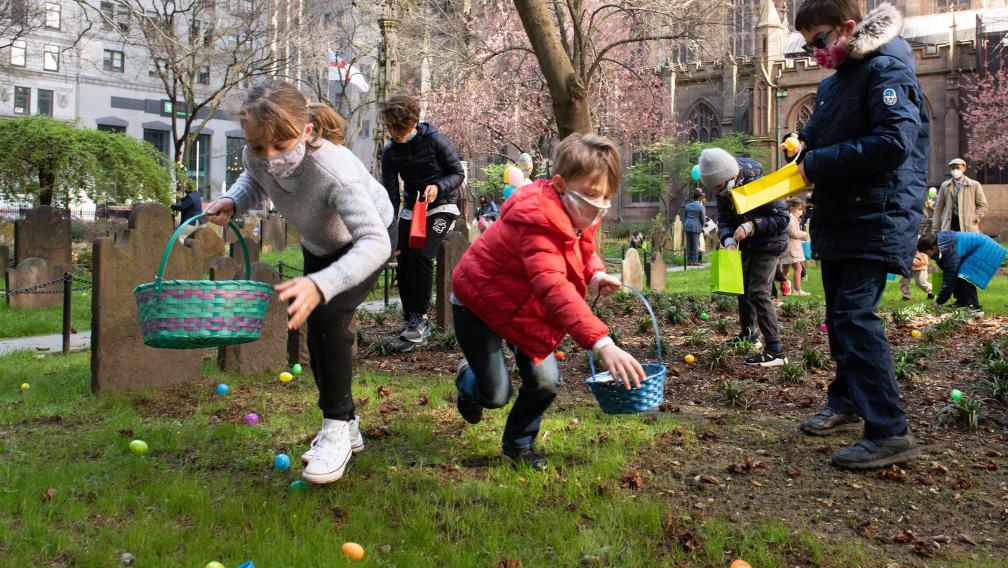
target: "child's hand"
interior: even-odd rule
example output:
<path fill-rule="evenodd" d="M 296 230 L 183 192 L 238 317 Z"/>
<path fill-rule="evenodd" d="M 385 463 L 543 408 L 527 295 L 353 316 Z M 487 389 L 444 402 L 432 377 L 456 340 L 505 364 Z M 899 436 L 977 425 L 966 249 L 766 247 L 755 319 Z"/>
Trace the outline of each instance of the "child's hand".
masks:
<path fill-rule="evenodd" d="M 742 241 L 749 236 L 754 232 L 754 225 L 750 222 L 746 222 L 739 226 L 735 231 L 733 237 L 736 242 Z"/>
<path fill-rule="evenodd" d="M 429 203 L 433 203 L 436 199 L 438 194 L 438 187 L 432 184 L 425 187 L 425 201 Z"/>
<path fill-rule="evenodd" d="M 622 285 L 620 280 L 610 275 L 607 274 L 602 276 L 597 280 L 598 290 L 601 295 L 605 297 L 609 297 L 616 292 L 621 289 Z"/>
<path fill-rule="evenodd" d="M 220 225 L 226 225 L 231 218 L 235 215 L 236 211 L 234 201 L 229 198 L 223 197 L 215 200 L 208 205 L 205 211 L 205 218 L 210 222 Z"/>
<path fill-rule="evenodd" d="M 322 304 L 323 296 L 316 284 L 308 277 L 297 277 L 274 286 L 275 290 L 280 293 L 279 300 L 284 301 L 293 300 L 287 310 L 289 318 L 288 329 L 297 329 L 306 322 L 307 318 L 317 305 Z"/>
<path fill-rule="evenodd" d="M 640 388 L 640 382 L 646 379 L 646 375 L 643 369 L 637 360 L 632 356 L 614 344 L 609 344 L 598 350 L 598 355 L 600 360 L 610 373 L 614 380 L 621 381 L 628 390 L 631 388 L 631 381 L 635 388 Z"/>

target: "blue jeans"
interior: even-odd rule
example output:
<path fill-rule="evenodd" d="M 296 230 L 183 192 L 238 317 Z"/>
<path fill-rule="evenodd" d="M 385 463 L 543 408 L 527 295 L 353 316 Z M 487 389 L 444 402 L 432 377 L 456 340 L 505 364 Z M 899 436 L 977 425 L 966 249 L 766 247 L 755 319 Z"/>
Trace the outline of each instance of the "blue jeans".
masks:
<path fill-rule="evenodd" d="M 821 271 L 826 304 L 826 322 L 831 353 L 837 364 L 836 375 L 828 389 L 828 406 L 839 413 L 856 414 L 865 419 L 865 437 L 873 440 L 906 434 L 907 426 L 904 410 L 900 406 L 899 391 L 895 378 L 891 349 L 877 311 L 886 283 L 888 268 L 882 263 L 860 259 L 822 260 Z"/>
<path fill-rule="evenodd" d="M 454 324 L 457 338 L 468 364 L 457 377 L 456 384 L 460 391 L 486 408 L 499 408 L 506 405 L 513 392 L 508 368 L 504 355 L 502 338 L 472 312 L 463 306 L 453 305 Z M 542 416 L 557 395 L 561 383 L 556 360 L 552 354 L 537 366 L 531 359 L 513 346 L 509 346 L 515 356 L 522 384 L 506 422 L 502 438 L 504 448 L 531 449 L 539 432 Z"/>

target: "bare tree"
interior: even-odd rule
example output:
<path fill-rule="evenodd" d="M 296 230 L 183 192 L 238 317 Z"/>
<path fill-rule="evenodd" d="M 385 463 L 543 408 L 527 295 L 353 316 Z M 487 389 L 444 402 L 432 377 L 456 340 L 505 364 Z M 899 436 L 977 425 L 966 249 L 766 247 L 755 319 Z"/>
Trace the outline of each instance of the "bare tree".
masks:
<path fill-rule="evenodd" d="M 303 0 L 287 2 L 269 1 L 265 6 L 252 0 L 113 0 L 99 3 L 93 0 L 78 0 L 88 13 L 119 34 L 124 44 L 145 50 L 153 61 L 152 74 L 156 75 L 171 106 L 173 157 L 176 162 L 187 163 L 199 134 L 230 94 L 262 76 L 298 74 L 290 67 L 299 56 L 292 39 L 300 28 Z"/>
<path fill-rule="evenodd" d="M 44 2 L 40 0 L 0 0 L 0 49 L 11 47 L 16 42 L 35 31 L 45 27 L 45 15 Z"/>

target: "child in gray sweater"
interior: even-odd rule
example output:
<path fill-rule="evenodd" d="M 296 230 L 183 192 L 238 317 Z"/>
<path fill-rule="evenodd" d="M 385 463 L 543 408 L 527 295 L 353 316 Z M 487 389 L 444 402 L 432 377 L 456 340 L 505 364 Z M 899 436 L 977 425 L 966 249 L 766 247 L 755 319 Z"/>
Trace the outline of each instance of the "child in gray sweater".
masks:
<path fill-rule="evenodd" d="M 207 219 L 220 225 L 269 198 L 301 236 L 305 275 L 276 285 L 280 301 L 290 301 L 288 328 L 295 329 L 307 321 L 310 364 L 319 392 L 319 406 L 323 413 L 323 426 L 302 458 L 306 465 L 302 476 L 311 483 L 329 483 L 340 478 L 353 454 L 364 447 L 351 389 L 353 332 L 348 328 L 357 308 L 373 288 L 394 246 L 393 207 L 383 186 L 372 177 L 364 165 L 346 148 L 329 141 L 338 134 L 319 126 L 332 123 L 328 106 L 308 103 L 297 89 L 285 81 L 271 80 L 251 88 L 238 115 L 246 137 L 244 171 L 226 195 L 207 206 Z"/>

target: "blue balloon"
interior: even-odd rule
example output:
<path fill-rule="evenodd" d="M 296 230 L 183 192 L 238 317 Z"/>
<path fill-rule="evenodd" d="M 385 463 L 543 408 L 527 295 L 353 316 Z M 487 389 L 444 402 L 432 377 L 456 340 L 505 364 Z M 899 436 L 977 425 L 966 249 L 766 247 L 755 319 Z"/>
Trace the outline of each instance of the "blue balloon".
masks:
<path fill-rule="evenodd" d="M 274 468 L 281 471 L 285 471 L 289 469 L 291 464 L 291 461 L 288 455 L 281 453 L 282 454 L 277 454 L 274 460 Z"/>
<path fill-rule="evenodd" d="M 502 195 L 505 200 L 509 198 L 513 194 L 516 189 L 514 185 L 509 184 L 504 187 Z"/>
<path fill-rule="evenodd" d="M 222 383 L 217 385 L 216 390 L 217 394 L 221 395 L 225 395 L 229 393 L 229 389 L 228 385 Z"/>
<path fill-rule="evenodd" d="M 694 181 L 700 181 L 700 169 L 698 164 L 692 167 L 691 172 L 691 176 Z"/>

